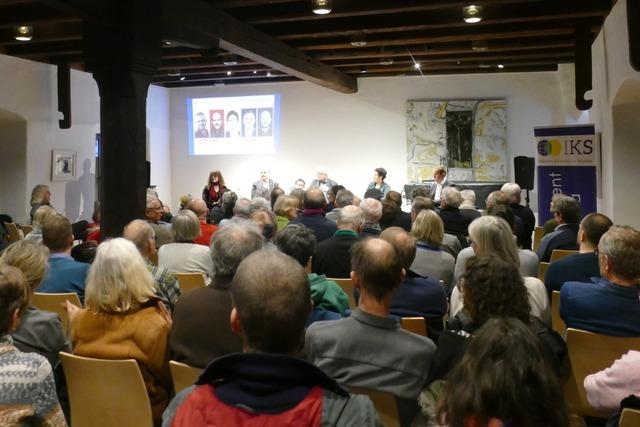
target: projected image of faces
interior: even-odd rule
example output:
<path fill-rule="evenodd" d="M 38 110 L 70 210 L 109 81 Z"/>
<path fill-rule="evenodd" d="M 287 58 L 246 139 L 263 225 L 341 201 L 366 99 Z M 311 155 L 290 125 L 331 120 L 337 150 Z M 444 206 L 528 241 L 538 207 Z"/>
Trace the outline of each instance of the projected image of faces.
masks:
<path fill-rule="evenodd" d="M 259 123 L 258 130 L 258 136 L 273 136 L 273 108 L 262 108 L 258 110 Z"/>
<path fill-rule="evenodd" d="M 209 138 L 209 132 L 207 129 L 207 118 L 203 112 L 198 112 L 195 117 L 195 126 L 196 130 L 194 134 L 194 138 Z"/>
<path fill-rule="evenodd" d="M 211 122 L 210 131 L 210 136 L 214 138 L 220 138 L 224 137 L 225 132 L 224 131 L 224 110 L 210 110 L 210 124 Z"/>
<path fill-rule="evenodd" d="M 232 110 L 227 113 L 226 120 L 226 129 L 225 136 L 227 137 L 236 138 L 241 136 L 240 123 L 239 116 L 237 112 Z"/>
<path fill-rule="evenodd" d="M 256 109 L 242 109 L 242 137 L 256 137 Z"/>

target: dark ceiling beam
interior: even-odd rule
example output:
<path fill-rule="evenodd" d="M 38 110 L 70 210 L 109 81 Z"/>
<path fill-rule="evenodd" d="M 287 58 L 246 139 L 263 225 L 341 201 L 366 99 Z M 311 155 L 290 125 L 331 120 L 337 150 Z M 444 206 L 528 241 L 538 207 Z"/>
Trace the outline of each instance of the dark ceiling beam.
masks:
<path fill-rule="evenodd" d="M 13 5 L 4 7 L 0 7 L 0 28 L 12 28 L 19 25 L 30 25 L 35 26 L 41 23 L 48 22 L 71 22 L 75 21 L 79 18 L 71 13 L 54 9 L 45 5 L 32 2 L 32 3 Z"/>
<path fill-rule="evenodd" d="M 506 73 L 540 72 L 557 71 L 558 67 L 557 65 L 539 65 L 537 66 L 515 66 L 503 71 L 496 70 L 495 68 L 483 69 L 477 67 L 465 69 L 453 68 L 448 70 L 424 71 L 421 74 L 414 70 L 404 73 L 396 73 L 392 72 L 388 73 L 369 73 L 359 74 L 358 78 L 385 77 L 404 77 L 408 76 L 412 77 L 429 76 L 448 75 L 453 74 L 457 75 L 464 74 L 485 74 Z"/>
<path fill-rule="evenodd" d="M 230 67 L 223 69 L 215 67 L 202 67 L 198 68 L 176 67 L 159 69 L 156 76 L 166 76 L 170 73 L 179 71 L 183 75 L 209 74 L 214 73 L 219 73 L 222 75 L 230 71 L 234 74 L 241 72 L 247 72 L 247 73 L 255 71 L 260 72 L 267 72 L 278 73 L 274 70 L 260 65 L 256 66 Z"/>
<path fill-rule="evenodd" d="M 83 51 L 82 40 L 78 41 L 68 41 L 32 44 L 28 43 L 16 45 L 7 46 L 7 50 L 11 56 L 12 55 L 28 58 L 31 57 L 41 57 L 61 55 L 81 54 Z"/>
<path fill-rule="evenodd" d="M 72 14 L 75 16 L 87 21 L 98 22 L 108 24 L 111 16 L 113 16 L 112 11 L 117 2 L 112 0 L 38 0 L 39 3 L 45 4 L 60 11 Z"/>
<path fill-rule="evenodd" d="M 267 77 L 265 72 L 256 75 L 251 72 L 244 72 L 240 73 L 234 73 L 233 75 L 229 76 L 223 73 L 219 73 L 199 74 L 184 76 L 186 79 L 181 81 L 217 81 L 223 82 L 225 81 L 246 80 L 251 80 L 261 78 L 265 79 L 265 81 L 281 81 L 279 79 L 291 77 L 283 74 L 272 74 L 271 77 Z M 153 78 L 154 83 L 159 83 L 178 82 L 181 77 L 171 76 L 158 76 Z"/>
<path fill-rule="evenodd" d="M 277 83 L 291 81 L 300 81 L 297 78 L 285 75 L 280 75 L 269 78 L 252 76 L 252 77 L 233 78 L 221 79 L 223 78 L 207 79 L 192 79 L 194 80 L 187 79 L 183 81 L 159 82 L 152 82 L 155 84 L 159 84 L 168 87 L 217 86 L 223 86 L 229 84 L 235 84 L 242 83 L 240 84 L 261 83 Z"/>
<path fill-rule="evenodd" d="M 200 0 L 183 0 L 179 1 L 165 0 L 165 16 L 164 20 L 165 36 L 179 40 L 201 40 L 208 39 L 212 41 L 219 39 L 219 46 L 224 49 L 283 72 L 289 75 L 303 79 L 331 89 L 346 93 L 352 93 L 357 91 L 357 83 L 355 79 L 311 58 L 303 53 L 264 33 L 232 17 L 228 14 Z"/>
<path fill-rule="evenodd" d="M 222 0 L 215 3 L 216 6 L 223 9 L 242 8 L 252 7 L 257 6 L 271 6 L 275 4 L 294 3 L 294 2 L 307 1 L 305 0 Z"/>

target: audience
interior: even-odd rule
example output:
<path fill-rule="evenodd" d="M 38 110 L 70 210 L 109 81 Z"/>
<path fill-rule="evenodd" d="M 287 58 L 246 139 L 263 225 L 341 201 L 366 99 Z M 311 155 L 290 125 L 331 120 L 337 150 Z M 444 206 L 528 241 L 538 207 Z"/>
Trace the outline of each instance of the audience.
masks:
<path fill-rule="evenodd" d="M 231 313 L 231 329 L 239 335 L 244 353 L 231 354 L 213 361 L 202 373 L 195 385 L 184 390 L 176 396 L 163 416 L 165 426 L 190 427 L 219 425 L 328 426 L 356 426 L 371 427 L 380 425 L 371 402 L 363 396 L 352 396 L 322 371 L 297 357 L 304 337 L 304 327 L 311 310 L 310 289 L 303 268 L 292 258 L 276 251 L 260 251 L 250 255 L 239 265 L 231 286 L 231 298 L 233 302 Z"/>
<path fill-rule="evenodd" d="M 385 209 L 387 213 L 385 222 L 381 219 L 380 224 L 383 229 L 388 227 L 395 226 L 403 228 L 405 231 L 410 232 L 411 230 L 412 221 L 411 214 L 406 212 L 402 211 L 402 196 L 399 192 L 391 190 L 387 194 L 382 202 L 383 204 L 383 216 L 385 216 Z"/>
<path fill-rule="evenodd" d="M 152 197 L 148 196 L 146 204 L 145 216 L 155 233 L 156 246 L 159 250 L 165 244 L 173 242 L 173 237 L 170 224 L 162 221 L 164 214 L 162 203 L 157 197 Z"/>
<path fill-rule="evenodd" d="M 462 202 L 458 207 L 461 215 L 468 218 L 471 222 L 482 215 L 480 211 L 475 208 L 476 197 L 473 190 L 460 190 L 460 195 Z"/>
<path fill-rule="evenodd" d="M 32 241 L 36 243 L 42 243 L 42 224 L 57 213 L 51 206 L 47 205 L 41 205 L 35 212 L 33 216 L 32 226 L 33 225 L 32 231 L 27 234 L 24 238 L 25 240 Z"/>
<path fill-rule="evenodd" d="M 271 190 L 270 197 L 270 204 L 271 210 L 275 210 L 275 203 L 279 197 L 285 195 L 285 191 L 281 188 L 277 186 Z"/>
<path fill-rule="evenodd" d="M 318 244 L 315 254 L 312 259 L 312 271 L 317 274 L 323 274 L 331 278 L 349 278 L 351 273 L 351 259 L 350 252 L 353 245 L 360 240 L 359 236 L 363 226 L 364 220 L 362 211 L 358 206 L 349 205 L 339 209 L 338 213 L 337 230 L 332 237 Z"/>
<path fill-rule="evenodd" d="M 457 237 L 468 235 L 468 227 L 472 220 L 471 216 L 464 214 L 460 211 L 459 207 L 462 202 L 462 198 L 458 189 L 454 187 L 451 186 L 443 188 L 440 201 L 440 209 L 439 213 L 444 225 L 444 231 Z"/>
<path fill-rule="evenodd" d="M 335 207 L 324 216 L 332 221 L 337 222 L 340 209 L 346 206 L 354 204 L 354 194 L 350 191 L 345 189 L 341 189 L 336 195 L 335 201 L 334 203 Z"/>
<path fill-rule="evenodd" d="M 521 219 L 523 226 L 523 231 L 520 243 L 523 249 L 532 250 L 532 234 L 536 224 L 536 219 L 532 210 L 527 206 L 521 205 L 521 187 L 516 183 L 505 183 L 500 190 L 508 197 L 508 205 L 512 210 L 515 216 Z"/>
<path fill-rule="evenodd" d="M 25 277 L 18 268 L 0 264 L 0 386 L 2 405 L 1 424 L 7 426 L 27 425 L 53 427 L 66 427 L 67 425 L 57 397 L 51 366 L 44 356 L 34 353 L 23 353 L 15 347 L 11 334 L 19 324 L 21 315 L 28 306 L 30 291 Z"/>
<path fill-rule="evenodd" d="M 329 212 L 333 210 L 336 206 L 335 207 L 335 202 L 337 195 L 338 191 L 345 190 L 345 187 L 342 185 L 333 185 L 335 186 L 331 187 L 327 193 L 327 205 L 326 212 Z"/>
<path fill-rule="evenodd" d="M 275 246 L 273 242 L 277 231 L 276 215 L 270 210 L 261 208 L 251 213 L 249 219 L 258 226 L 265 241 L 265 249 L 275 249 Z"/>
<path fill-rule="evenodd" d="M 545 277 L 545 285 L 550 298 L 553 291 L 559 291 L 565 282 L 573 281 L 580 282 L 590 282 L 592 277 L 600 277 L 600 273 L 598 259 L 596 252 L 599 242 L 603 234 L 606 233 L 613 224 L 607 216 L 599 213 L 591 213 L 584 217 L 580 224 L 578 235 L 579 253 L 570 255 L 554 262 L 550 264 Z"/>
<path fill-rule="evenodd" d="M 563 285 L 561 290 L 560 315 L 568 327 L 606 335 L 633 337 L 640 337 L 640 301 L 638 297 L 638 281 L 640 277 L 640 232 L 628 226 L 613 226 L 601 237 L 598 247 L 598 256 L 601 278 L 595 278 L 592 283 L 568 282 Z"/>
<path fill-rule="evenodd" d="M 81 301 L 84 299 L 86 277 L 89 268 L 89 264 L 81 263 L 74 260 L 71 256 L 71 251 L 73 246 L 74 238 L 69 220 L 62 215 L 56 214 L 42 224 L 43 244 L 50 250 L 49 263 L 49 269 L 39 289 L 39 292 L 50 293 L 56 293 L 73 292 L 77 293 Z"/>
<path fill-rule="evenodd" d="M 379 222 L 382 215 L 382 205 L 380 201 L 372 198 L 365 198 L 360 204 L 359 206 L 362 210 L 364 221 L 361 232 L 360 233 L 361 237 L 372 237 L 379 236 L 381 232 L 381 228 Z"/>
<path fill-rule="evenodd" d="M 442 220 L 434 211 L 428 210 L 423 210 L 418 215 L 413 224 L 411 233 L 417 241 L 417 251 L 414 262 L 411 266 L 411 270 L 423 277 L 430 277 L 443 281 L 447 290 L 451 286 L 454 272 L 455 260 L 453 256 L 443 250 L 440 246 L 444 236 L 444 228 Z"/>
<path fill-rule="evenodd" d="M 257 226 L 248 221 L 240 222 L 232 222 L 219 229 L 213 236 L 211 244 L 211 256 L 213 263 L 213 282 L 208 286 L 185 293 L 177 302 L 173 315 L 173 326 L 169 342 L 171 359 L 196 367 L 203 368 L 212 360 L 220 356 L 242 350 L 242 343 L 240 337 L 232 333 L 229 322 L 229 316 L 232 306 L 229 290 L 232 281 L 240 262 L 252 253 L 263 247 L 263 239 Z M 268 269 L 262 273 L 267 273 L 272 270 Z"/>
<path fill-rule="evenodd" d="M 278 230 L 284 229 L 289 223 L 289 222 L 297 217 L 298 200 L 291 196 L 283 195 L 279 196 L 275 203 L 273 211 L 276 216 L 276 221 Z"/>
<path fill-rule="evenodd" d="M 326 206 L 326 201 L 325 196 L 320 186 L 312 186 L 306 190 L 304 194 L 303 205 L 304 209 L 302 214 L 292 221 L 292 223 L 298 223 L 311 228 L 314 232 L 319 243 L 330 238 L 337 230 L 337 226 L 333 221 L 329 220 L 324 217 Z"/>
<path fill-rule="evenodd" d="M 209 224 L 207 221 L 209 210 L 206 203 L 203 199 L 193 199 L 188 204 L 186 209 L 191 210 L 198 218 L 200 225 L 200 235 L 194 239 L 194 243 L 208 247 L 212 236 L 218 228 L 216 224 Z"/>
<path fill-rule="evenodd" d="M 238 198 L 236 193 L 232 191 L 225 191 L 222 195 L 220 199 L 221 203 L 217 204 L 211 209 L 209 213 L 208 220 L 211 224 L 219 225 L 223 220 L 228 220 L 232 218 L 234 214 L 234 209 Z"/>
<path fill-rule="evenodd" d="M 548 234 L 543 237 L 537 250 L 537 254 L 540 262 L 549 262 L 553 249 L 578 250 L 577 236 L 580 218 L 580 206 L 577 200 L 572 197 L 567 196 L 563 196 L 552 202 L 553 204 L 554 219 L 557 221 L 558 225 L 552 233 Z"/>

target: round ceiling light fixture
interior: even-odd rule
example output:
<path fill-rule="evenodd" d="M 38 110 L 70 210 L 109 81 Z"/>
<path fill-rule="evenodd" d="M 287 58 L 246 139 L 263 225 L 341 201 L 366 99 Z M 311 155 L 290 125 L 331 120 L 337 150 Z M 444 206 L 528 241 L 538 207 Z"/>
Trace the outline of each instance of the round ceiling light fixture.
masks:
<path fill-rule="evenodd" d="M 32 26 L 28 26 L 24 25 L 26 26 L 20 26 L 16 28 L 14 34 L 14 38 L 19 41 L 28 41 L 32 40 L 33 36 L 33 28 Z"/>
<path fill-rule="evenodd" d="M 313 13 L 320 15 L 330 14 L 331 10 L 331 1 L 329 0 L 313 0 L 311 1 L 312 5 L 312 9 Z"/>
<path fill-rule="evenodd" d="M 466 23 L 478 23 L 483 19 L 482 14 L 482 6 L 471 5 L 469 6 L 463 7 L 463 18 Z"/>

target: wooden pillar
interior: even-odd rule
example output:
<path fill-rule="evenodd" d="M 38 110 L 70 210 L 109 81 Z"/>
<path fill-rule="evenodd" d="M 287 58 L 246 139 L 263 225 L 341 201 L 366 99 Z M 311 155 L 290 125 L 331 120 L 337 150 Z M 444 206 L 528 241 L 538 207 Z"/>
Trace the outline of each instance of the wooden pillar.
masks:
<path fill-rule="evenodd" d="M 589 110 L 593 104 L 593 100 L 589 100 L 585 99 L 586 92 L 592 90 L 592 55 L 591 46 L 593 41 L 590 29 L 587 25 L 580 25 L 575 28 L 575 87 L 576 105 L 577 109 L 584 111 Z"/>
<path fill-rule="evenodd" d="M 98 85 L 100 97 L 101 147 L 100 159 L 101 181 L 101 231 L 103 237 L 121 236 L 124 225 L 134 219 L 143 217 L 146 197 L 146 102 L 148 87 L 161 60 L 162 32 L 162 2 L 147 0 L 107 0 L 109 11 L 108 17 L 100 22 L 84 22 L 84 48 L 86 63 Z"/>

